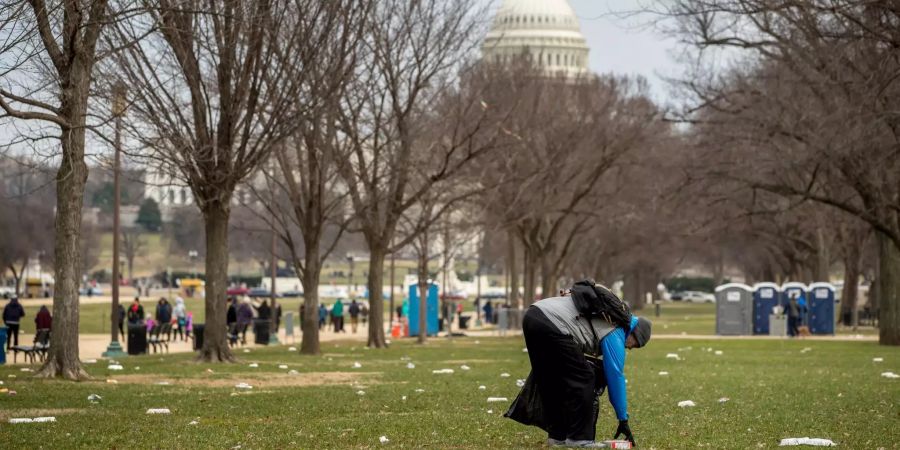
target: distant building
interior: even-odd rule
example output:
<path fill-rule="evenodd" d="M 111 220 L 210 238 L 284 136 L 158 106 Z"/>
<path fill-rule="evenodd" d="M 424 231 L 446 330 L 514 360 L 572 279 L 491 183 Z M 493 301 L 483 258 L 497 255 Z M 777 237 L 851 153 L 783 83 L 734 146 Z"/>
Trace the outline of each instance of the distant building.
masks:
<path fill-rule="evenodd" d="M 195 205 L 195 201 L 190 187 L 183 181 L 170 173 L 150 168 L 144 174 L 144 199 L 151 198 L 158 204 L 163 222 L 167 223 L 171 221 L 175 210 L 182 207 Z M 256 200 L 251 191 L 246 185 L 239 185 L 235 190 L 232 200 L 232 205 L 241 205 L 254 204 Z M 265 187 L 264 177 L 260 172 L 251 177 L 256 186 Z"/>
<path fill-rule="evenodd" d="M 496 14 L 491 28 L 482 46 L 482 57 L 484 61 L 495 63 L 504 63 L 525 55 L 537 65 L 545 68 L 550 73 L 563 73 L 571 77 L 587 74 L 589 48 L 580 30 L 578 19 L 567 0 L 504 0 Z"/>

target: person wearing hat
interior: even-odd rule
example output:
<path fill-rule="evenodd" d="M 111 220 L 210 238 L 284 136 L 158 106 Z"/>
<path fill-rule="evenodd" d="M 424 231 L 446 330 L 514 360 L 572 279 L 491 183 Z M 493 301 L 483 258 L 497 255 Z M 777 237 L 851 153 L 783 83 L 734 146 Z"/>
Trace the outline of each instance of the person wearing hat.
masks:
<path fill-rule="evenodd" d="M 616 326 L 599 317 L 589 319 L 579 313 L 570 295 L 542 299 L 530 306 L 524 317 L 522 327 L 532 368 L 532 380 L 541 401 L 543 421 L 541 425 L 548 433 L 548 445 L 553 446 L 586 447 L 601 447 L 603 442 L 596 442 L 596 424 L 599 412 L 598 398 L 605 388 L 609 393 L 609 400 L 619 421 L 614 440 L 622 436 L 634 445 L 634 438 L 628 420 L 626 383 L 624 373 L 627 349 L 642 348 L 650 340 L 651 324 L 648 320 L 632 315 L 627 328 Z"/>

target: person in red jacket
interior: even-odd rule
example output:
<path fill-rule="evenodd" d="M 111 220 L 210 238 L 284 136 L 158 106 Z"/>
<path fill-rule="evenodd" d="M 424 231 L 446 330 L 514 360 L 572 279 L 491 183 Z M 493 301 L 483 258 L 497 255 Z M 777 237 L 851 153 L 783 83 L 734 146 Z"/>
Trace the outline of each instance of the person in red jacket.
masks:
<path fill-rule="evenodd" d="M 52 317 L 50 312 L 46 305 L 40 307 L 40 309 L 35 318 L 36 330 L 44 329 L 52 329 Z"/>

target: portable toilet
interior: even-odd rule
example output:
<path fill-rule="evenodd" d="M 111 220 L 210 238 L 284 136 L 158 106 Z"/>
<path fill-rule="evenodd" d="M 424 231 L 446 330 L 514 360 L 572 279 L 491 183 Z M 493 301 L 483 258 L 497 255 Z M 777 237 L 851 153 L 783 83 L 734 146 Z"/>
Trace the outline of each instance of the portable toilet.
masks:
<path fill-rule="evenodd" d="M 770 335 L 770 323 L 769 316 L 772 312 L 772 309 L 778 305 L 780 301 L 780 286 L 775 283 L 769 282 L 763 282 L 753 285 L 753 334 L 762 335 Z"/>
<path fill-rule="evenodd" d="M 436 335 L 438 331 L 438 285 L 431 283 L 428 288 L 426 303 L 426 334 L 430 336 Z M 409 336 L 418 336 L 419 330 L 419 313 L 420 309 L 419 294 L 419 288 L 418 284 L 410 284 L 409 289 L 408 316 L 409 322 Z"/>
<path fill-rule="evenodd" d="M 753 331 L 753 288 L 741 283 L 729 283 L 715 288 L 716 306 L 716 335 L 750 335 Z"/>
<path fill-rule="evenodd" d="M 791 297 L 795 293 L 801 294 L 805 297 L 808 297 L 808 286 L 803 283 L 797 282 L 787 282 L 781 285 L 781 294 L 780 305 L 787 308 L 789 301 Z"/>
<path fill-rule="evenodd" d="M 809 285 L 809 293 L 807 297 L 807 301 L 809 310 L 808 317 L 808 321 L 810 333 L 815 334 L 834 334 L 834 329 L 835 321 L 834 317 L 835 303 L 835 295 L 836 289 L 834 285 L 824 282 L 817 282 Z"/>

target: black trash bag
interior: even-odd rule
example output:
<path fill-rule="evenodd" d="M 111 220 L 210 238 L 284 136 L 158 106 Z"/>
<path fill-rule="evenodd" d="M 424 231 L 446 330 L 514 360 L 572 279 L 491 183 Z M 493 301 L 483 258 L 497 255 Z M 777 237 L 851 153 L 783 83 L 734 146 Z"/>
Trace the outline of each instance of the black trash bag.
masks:
<path fill-rule="evenodd" d="M 527 377 L 524 385 L 504 416 L 516 421 L 525 425 L 533 425 L 547 431 L 547 426 L 544 418 L 542 401 L 536 385 L 533 380 L 532 372 Z"/>

